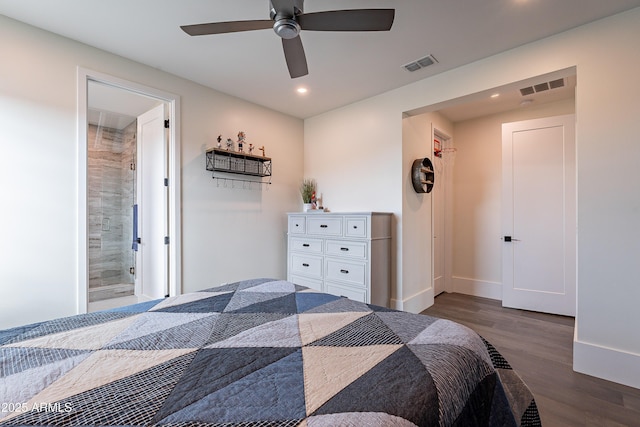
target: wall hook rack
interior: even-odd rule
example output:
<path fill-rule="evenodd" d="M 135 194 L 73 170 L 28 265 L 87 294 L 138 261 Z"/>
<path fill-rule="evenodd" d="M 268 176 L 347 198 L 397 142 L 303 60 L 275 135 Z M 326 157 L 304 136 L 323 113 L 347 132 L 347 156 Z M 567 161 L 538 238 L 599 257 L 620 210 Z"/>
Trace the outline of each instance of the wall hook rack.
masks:
<path fill-rule="evenodd" d="M 266 188 L 273 183 L 269 180 L 270 181 L 261 181 L 242 179 L 219 176 L 212 176 L 212 178 L 217 181 L 217 186 L 220 187 L 221 185 L 225 188 L 233 188 L 231 189 L 240 188 L 245 189 L 252 190 L 254 186 L 258 189 Z"/>

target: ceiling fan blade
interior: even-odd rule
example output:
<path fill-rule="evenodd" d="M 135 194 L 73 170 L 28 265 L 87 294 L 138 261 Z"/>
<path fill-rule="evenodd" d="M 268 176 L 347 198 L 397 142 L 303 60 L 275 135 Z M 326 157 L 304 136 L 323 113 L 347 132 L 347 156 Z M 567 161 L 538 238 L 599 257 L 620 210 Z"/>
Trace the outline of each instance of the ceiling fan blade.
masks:
<path fill-rule="evenodd" d="M 269 19 L 270 20 L 259 20 L 237 21 L 210 23 L 180 26 L 183 31 L 192 36 L 238 32 L 247 31 L 266 29 L 273 27 L 273 21 Z"/>
<path fill-rule="evenodd" d="M 318 12 L 299 15 L 296 19 L 303 30 L 328 31 L 386 31 L 390 30 L 394 20 L 395 14 L 395 9 L 357 9 L 353 10 L 342 10 Z"/>
<path fill-rule="evenodd" d="M 290 75 L 292 79 L 303 76 L 308 74 L 308 70 L 306 57 L 300 36 L 290 39 L 282 39 L 282 42 L 285 58 Z"/>

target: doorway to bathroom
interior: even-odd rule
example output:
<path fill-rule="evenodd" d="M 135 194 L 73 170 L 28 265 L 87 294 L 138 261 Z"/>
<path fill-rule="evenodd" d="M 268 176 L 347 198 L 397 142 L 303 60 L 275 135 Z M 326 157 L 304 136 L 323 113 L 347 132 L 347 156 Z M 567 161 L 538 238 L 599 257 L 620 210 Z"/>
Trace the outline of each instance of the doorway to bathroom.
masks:
<path fill-rule="evenodd" d="M 134 84 L 91 72 L 79 76 L 79 104 L 80 175 L 79 208 L 81 221 L 80 242 L 78 309 L 79 313 L 97 311 L 156 299 L 180 293 L 178 251 L 179 211 L 177 204 L 179 187 L 177 134 L 174 130 L 177 104 L 177 97 Z M 85 96 L 80 96 L 81 88 L 85 88 Z"/>

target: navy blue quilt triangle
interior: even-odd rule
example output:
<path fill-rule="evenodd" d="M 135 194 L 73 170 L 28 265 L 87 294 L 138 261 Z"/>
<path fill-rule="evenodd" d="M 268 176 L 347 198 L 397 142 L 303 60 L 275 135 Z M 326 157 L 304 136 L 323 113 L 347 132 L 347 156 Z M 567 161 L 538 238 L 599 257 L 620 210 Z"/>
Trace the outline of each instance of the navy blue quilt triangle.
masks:
<path fill-rule="evenodd" d="M 156 417 L 156 422 L 194 403 L 208 395 L 226 387 L 235 382 L 297 351 L 297 348 L 285 347 L 278 348 L 239 348 L 201 349 L 198 353 L 189 367 L 184 373 L 182 377 Z"/>
<path fill-rule="evenodd" d="M 263 368 L 255 371 L 219 390 L 207 395 L 196 402 L 162 419 L 155 418 L 157 423 L 190 422 L 195 423 L 213 420 L 221 424 L 226 423 L 241 423 L 250 426 L 252 422 L 267 421 L 279 421 L 283 424 L 288 421 L 295 420 L 302 421 L 306 415 L 304 395 L 304 381 L 302 357 L 302 350 L 298 348 L 291 354 Z M 208 382 L 208 378 L 203 378 L 203 382 Z"/>
<path fill-rule="evenodd" d="M 431 376 L 422 364 L 410 350 L 403 346 L 322 405 L 313 415 L 320 415 L 344 412 L 384 412 L 410 421 L 419 426 L 434 426 L 439 425 L 439 411 L 435 386 Z M 412 401 L 411 405 L 405 404 Z"/>
<path fill-rule="evenodd" d="M 307 311 L 323 305 L 336 300 L 340 298 L 340 297 L 333 295 L 322 293 L 308 293 L 297 293 L 296 296 L 297 309 L 297 313 L 303 313 Z"/>

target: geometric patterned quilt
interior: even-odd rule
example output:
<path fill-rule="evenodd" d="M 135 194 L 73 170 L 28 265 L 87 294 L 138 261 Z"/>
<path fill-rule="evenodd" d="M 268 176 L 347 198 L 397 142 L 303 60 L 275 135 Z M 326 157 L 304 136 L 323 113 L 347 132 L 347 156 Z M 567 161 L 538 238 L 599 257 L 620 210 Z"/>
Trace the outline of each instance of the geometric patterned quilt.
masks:
<path fill-rule="evenodd" d="M 378 307 L 315 291 L 284 281 L 269 279 L 254 279 L 113 310 L 81 315 L 0 331 L 0 425 L 248 426 L 332 427 L 337 426 L 540 426 L 537 408 L 528 388 L 493 347 L 470 329 L 451 321 Z"/>

